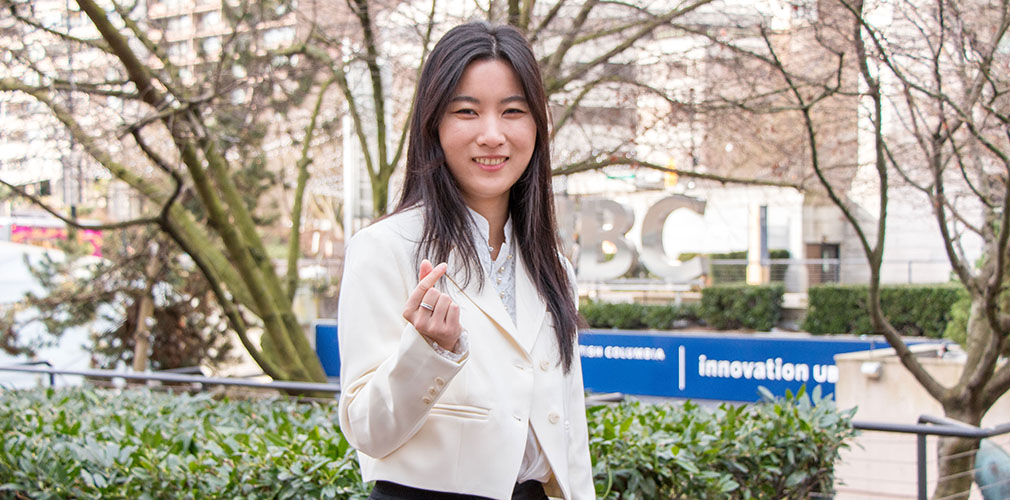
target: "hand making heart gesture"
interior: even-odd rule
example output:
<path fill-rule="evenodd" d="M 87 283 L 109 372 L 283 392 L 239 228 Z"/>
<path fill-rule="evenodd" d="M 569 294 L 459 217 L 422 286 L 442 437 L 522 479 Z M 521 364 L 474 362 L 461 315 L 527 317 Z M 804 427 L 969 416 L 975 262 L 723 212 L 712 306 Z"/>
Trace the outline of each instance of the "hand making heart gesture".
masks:
<path fill-rule="evenodd" d="M 446 273 L 447 263 L 442 263 L 433 267 L 430 261 L 424 259 L 420 265 L 418 280 L 418 284 L 409 296 L 403 312 L 403 317 L 412 324 L 419 333 L 437 343 L 446 350 L 453 351 L 461 335 L 460 315 L 459 306 L 455 304 L 449 295 L 441 292 L 435 288 L 435 283 Z"/>

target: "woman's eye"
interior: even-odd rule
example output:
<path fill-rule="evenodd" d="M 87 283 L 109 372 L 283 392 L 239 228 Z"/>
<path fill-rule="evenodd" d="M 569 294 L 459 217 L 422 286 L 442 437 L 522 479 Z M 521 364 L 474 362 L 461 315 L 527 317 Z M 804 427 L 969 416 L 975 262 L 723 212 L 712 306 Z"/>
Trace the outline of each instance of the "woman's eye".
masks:
<path fill-rule="evenodd" d="M 460 109 L 455 111 L 454 114 L 465 115 L 476 115 L 475 111 L 471 109 L 463 108 L 465 109 Z"/>
<path fill-rule="evenodd" d="M 526 112 L 525 110 L 516 108 L 509 108 L 503 113 L 507 115 L 510 114 L 525 114 Z"/>

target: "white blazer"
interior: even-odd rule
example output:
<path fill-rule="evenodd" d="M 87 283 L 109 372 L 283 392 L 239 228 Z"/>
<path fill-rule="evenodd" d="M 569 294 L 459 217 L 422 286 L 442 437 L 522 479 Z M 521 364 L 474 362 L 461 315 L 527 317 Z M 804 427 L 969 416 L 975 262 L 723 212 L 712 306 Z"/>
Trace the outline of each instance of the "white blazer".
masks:
<path fill-rule="evenodd" d="M 490 282 L 478 289 L 476 278 L 462 291 L 445 279 L 440 287 L 461 309 L 461 323 L 469 335 L 469 355 L 457 363 L 442 357 L 401 315 L 408 296 L 416 286 L 415 251 L 422 230 L 423 212 L 416 208 L 388 217 L 356 233 L 347 246 L 338 311 L 338 327 L 342 390 L 339 407 L 340 428 L 358 452 L 364 481 L 385 480 L 420 488 L 509 500 L 518 475 L 531 425 L 554 476 L 545 486 L 549 495 L 574 500 L 594 499 L 580 358 L 577 349 L 568 375 L 562 371 L 552 319 L 520 259 L 516 267 L 517 326 L 512 320 Z M 448 273 L 462 285 L 460 267 L 450 258 Z"/>

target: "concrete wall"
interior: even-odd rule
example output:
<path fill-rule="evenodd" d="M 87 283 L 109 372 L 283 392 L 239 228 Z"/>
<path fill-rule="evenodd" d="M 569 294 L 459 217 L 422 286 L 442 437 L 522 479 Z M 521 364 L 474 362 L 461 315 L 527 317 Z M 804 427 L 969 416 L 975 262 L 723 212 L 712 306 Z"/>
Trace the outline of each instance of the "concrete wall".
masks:
<path fill-rule="evenodd" d="M 915 424 L 921 414 L 944 416 L 941 406 L 928 395 L 894 355 L 892 348 L 839 355 L 835 357 L 839 372 L 835 395 L 839 409 L 857 408 L 855 420 L 903 424 Z M 916 435 L 878 432 L 862 432 L 849 450 L 843 451 L 841 460 L 836 470 L 838 495 L 835 500 L 862 500 L 915 499 L 917 491 Z M 934 345 L 913 348 L 928 371 L 943 384 L 952 385 L 960 375 L 964 364 L 963 353 L 955 346 L 941 357 Z M 1010 397 L 1004 395 L 983 419 L 983 427 L 990 427 L 1010 421 Z M 936 478 L 936 437 L 929 437 L 927 441 L 927 478 L 931 494 Z M 880 363 L 879 376 L 875 378 L 862 372 L 865 363 Z M 1010 435 L 993 437 L 994 442 L 1006 449 L 1010 449 Z M 971 499 L 982 499 L 978 491 L 973 491 Z"/>

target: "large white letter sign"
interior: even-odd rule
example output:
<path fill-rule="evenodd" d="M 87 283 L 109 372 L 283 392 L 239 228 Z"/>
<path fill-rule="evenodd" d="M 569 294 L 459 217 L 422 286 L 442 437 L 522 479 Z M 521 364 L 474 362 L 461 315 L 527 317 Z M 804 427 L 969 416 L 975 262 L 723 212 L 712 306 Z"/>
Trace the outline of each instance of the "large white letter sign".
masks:
<path fill-rule="evenodd" d="M 696 257 L 690 261 L 677 265 L 666 255 L 663 244 L 663 232 L 666 220 L 672 212 L 683 207 L 699 214 L 704 214 L 706 203 L 697 199 L 681 195 L 672 195 L 660 200 L 650 207 L 643 220 L 641 238 L 642 245 L 639 256 L 647 269 L 652 273 L 670 282 L 687 282 L 704 273 L 702 259 Z"/>
<path fill-rule="evenodd" d="M 628 272 L 636 262 L 635 246 L 624 236 L 634 223 L 634 214 L 629 208 L 613 200 L 597 199 L 584 201 L 579 212 L 580 221 L 578 271 L 580 280 L 589 281 L 602 281 L 616 279 Z M 616 251 L 611 259 L 607 261 L 603 246 L 604 241 L 614 244 Z M 609 228 L 603 229 L 608 222 Z"/>

